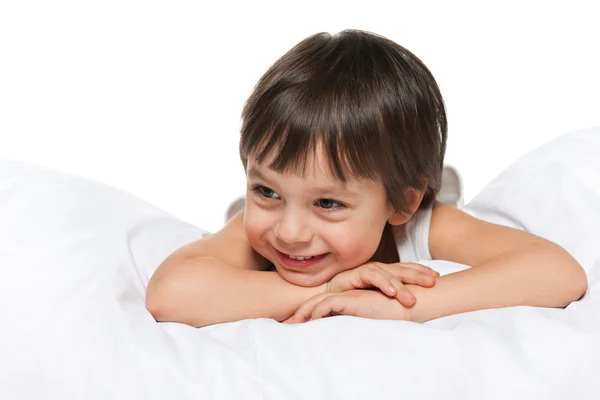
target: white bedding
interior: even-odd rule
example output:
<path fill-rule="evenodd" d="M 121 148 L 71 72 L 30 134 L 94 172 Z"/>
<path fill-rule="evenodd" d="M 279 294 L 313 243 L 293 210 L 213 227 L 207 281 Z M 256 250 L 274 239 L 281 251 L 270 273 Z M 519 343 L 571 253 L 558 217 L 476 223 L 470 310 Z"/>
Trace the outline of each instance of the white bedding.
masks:
<path fill-rule="evenodd" d="M 170 252 L 206 233 L 140 200 L 102 184 L 29 165 L 0 160 L 0 399 L 214 399 L 365 399 L 369 398 L 450 399 L 579 399 L 600 398 L 600 200 L 600 128 L 564 135 L 521 159 L 492 182 L 465 210 L 485 219 L 527 229 L 555 241 L 571 251 L 587 270 L 590 287 L 585 297 L 563 310 L 521 307 L 466 313 L 421 324 L 336 317 L 290 327 L 267 319 L 249 320 L 198 329 L 175 323 L 157 324 L 144 307 L 145 287 L 153 271 Z M 446 273 L 465 267 L 436 260 L 427 264 Z"/>

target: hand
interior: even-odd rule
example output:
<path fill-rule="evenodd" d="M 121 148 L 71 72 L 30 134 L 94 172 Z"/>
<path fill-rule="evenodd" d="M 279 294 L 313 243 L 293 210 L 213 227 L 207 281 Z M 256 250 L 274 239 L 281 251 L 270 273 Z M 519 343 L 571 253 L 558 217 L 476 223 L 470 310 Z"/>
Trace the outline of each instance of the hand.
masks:
<path fill-rule="evenodd" d="M 327 287 L 326 292 L 339 293 L 354 289 L 377 288 L 386 295 L 395 298 L 403 305 L 407 307 L 411 307 L 415 304 L 416 300 L 414 296 L 402 283 L 419 285 L 425 287 L 431 287 L 435 285 L 435 279 L 440 274 L 428 267 L 415 263 L 401 263 L 387 264 L 376 262 L 369 262 L 356 268 L 342 272 L 334 276 L 330 281 Z"/>
<path fill-rule="evenodd" d="M 410 309 L 405 307 L 393 298 L 391 298 L 378 291 L 370 290 L 350 290 L 342 293 L 322 293 L 315 296 L 308 300 L 297 310 L 295 314 L 282 323 L 288 324 L 301 323 L 330 316 L 339 315 L 346 315 L 366 318 L 377 319 L 403 320 L 410 321 L 411 317 Z"/>

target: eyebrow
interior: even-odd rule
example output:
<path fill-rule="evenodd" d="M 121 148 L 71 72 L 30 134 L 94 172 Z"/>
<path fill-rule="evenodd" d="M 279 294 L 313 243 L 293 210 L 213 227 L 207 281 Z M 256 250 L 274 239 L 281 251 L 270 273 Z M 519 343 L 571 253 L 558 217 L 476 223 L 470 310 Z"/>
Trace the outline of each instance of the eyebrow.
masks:
<path fill-rule="evenodd" d="M 247 174 L 249 178 L 256 178 L 260 179 L 267 180 L 265 176 L 262 173 L 262 172 L 257 169 L 253 167 L 252 167 L 248 170 Z"/>
<path fill-rule="evenodd" d="M 356 198 L 360 196 L 359 193 L 354 192 L 350 190 L 345 187 L 335 186 L 328 186 L 324 187 L 317 187 L 313 188 L 314 194 L 320 196 L 329 196 L 338 197 L 336 196 L 345 197 Z M 247 174 L 249 178 L 261 179 L 268 182 L 269 180 L 261 171 L 256 168 L 252 167 L 248 169 Z"/>

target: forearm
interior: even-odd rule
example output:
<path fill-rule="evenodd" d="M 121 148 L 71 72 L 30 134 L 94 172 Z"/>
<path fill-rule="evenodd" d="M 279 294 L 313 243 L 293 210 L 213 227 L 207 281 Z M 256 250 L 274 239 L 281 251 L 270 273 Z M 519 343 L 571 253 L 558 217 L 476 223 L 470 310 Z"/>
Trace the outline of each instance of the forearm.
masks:
<path fill-rule="evenodd" d="M 477 267 L 440 277 L 433 288 L 425 288 L 412 285 L 408 285 L 417 299 L 416 305 L 411 308 L 411 320 L 418 322 L 422 322 L 449 315 L 478 310 L 522 305 L 546 307 L 563 307 L 580 298 L 587 288 L 587 279 L 580 265 L 561 247 L 553 246 L 533 246 L 505 254 Z"/>
<path fill-rule="evenodd" d="M 149 284 L 147 294 L 147 307 L 157 321 L 181 322 L 196 327 L 253 318 L 270 318 L 281 321 L 292 315 L 304 301 L 325 290 L 323 286 L 309 288 L 293 285 L 282 279 L 278 273 L 274 272 L 245 270 L 233 267 L 215 258 L 195 258 L 183 261 L 170 271 Z"/>

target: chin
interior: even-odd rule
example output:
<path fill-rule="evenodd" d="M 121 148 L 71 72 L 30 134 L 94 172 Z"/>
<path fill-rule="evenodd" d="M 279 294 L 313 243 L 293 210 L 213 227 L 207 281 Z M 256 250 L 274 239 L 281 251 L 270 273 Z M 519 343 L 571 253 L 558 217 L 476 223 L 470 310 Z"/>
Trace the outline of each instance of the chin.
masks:
<path fill-rule="evenodd" d="M 290 283 L 298 286 L 307 287 L 313 287 L 321 285 L 328 281 L 327 276 L 320 276 L 321 274 L 317 276 L 307 274 L 299 272 L 284 270 L 276 267 L 277 271 L 283 279 Z"/>

